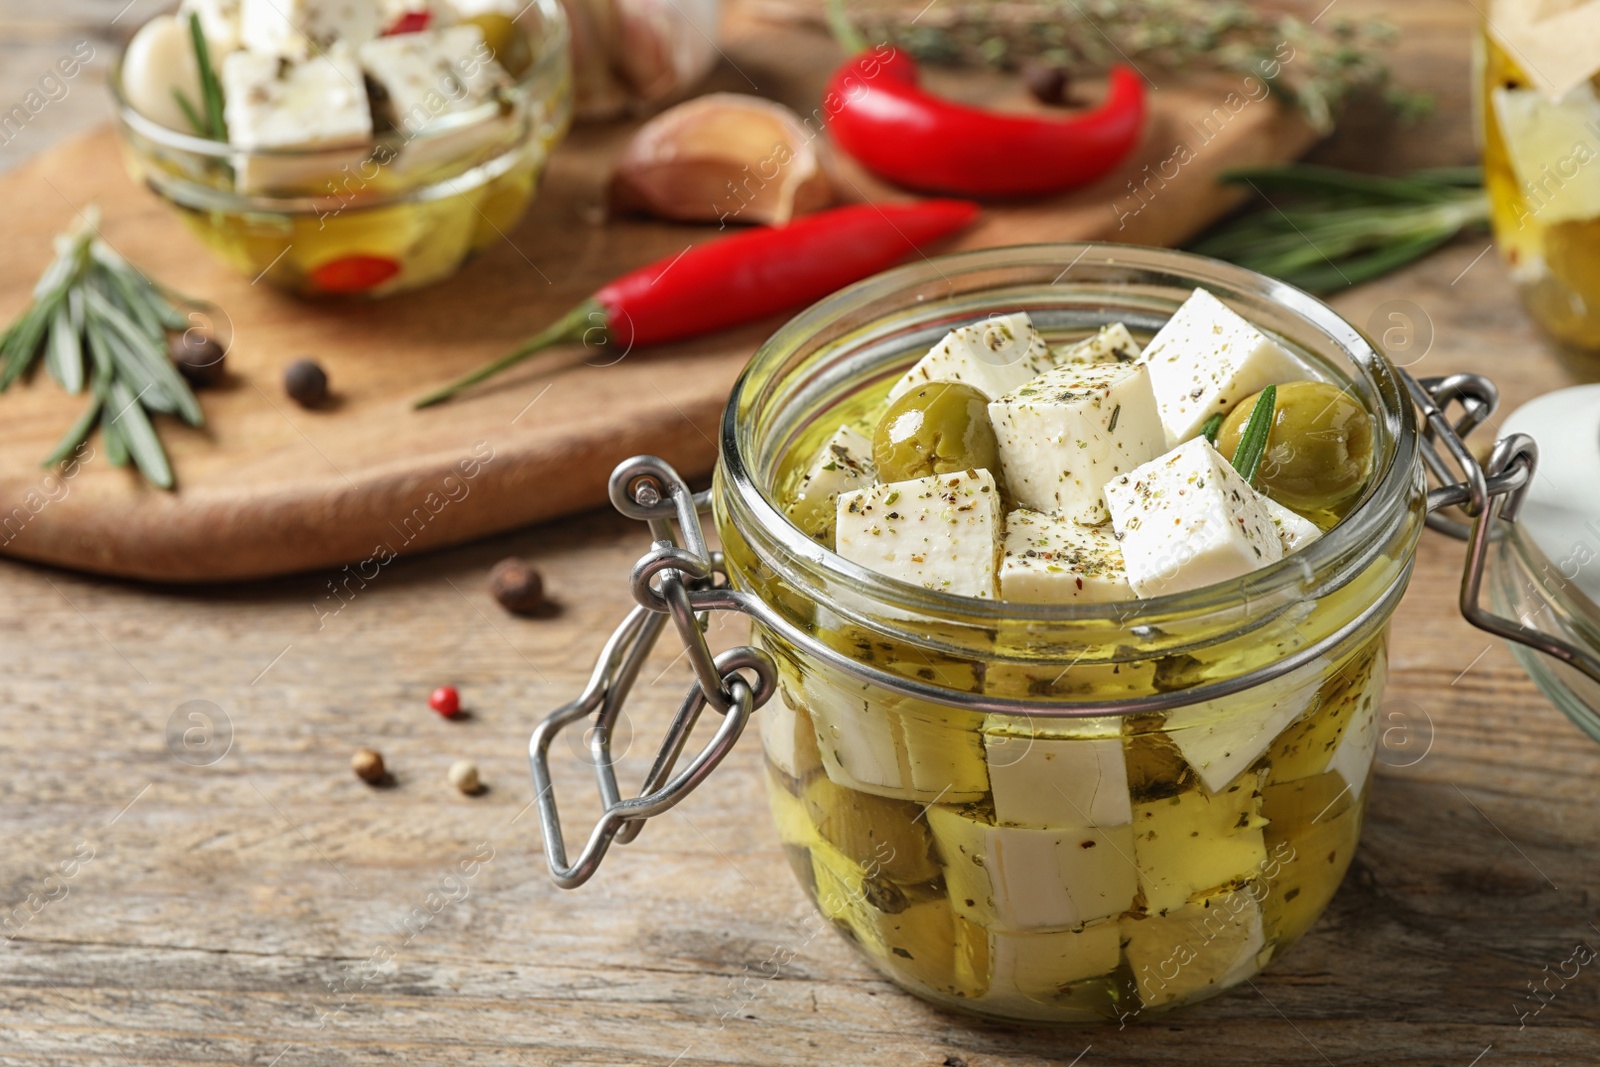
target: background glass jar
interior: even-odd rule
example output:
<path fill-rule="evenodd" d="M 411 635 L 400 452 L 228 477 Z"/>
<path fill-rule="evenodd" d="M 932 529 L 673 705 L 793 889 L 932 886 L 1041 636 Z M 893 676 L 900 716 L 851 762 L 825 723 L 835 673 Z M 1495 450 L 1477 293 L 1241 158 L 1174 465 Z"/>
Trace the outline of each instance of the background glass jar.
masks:
<path fill-rule="evenodd" d="M 1600 100 L 1591 81 L 1582 82 L 1558 102 L 1547 100 L 1517 63 L 1485 28 L 1480 39 L 1476 64 L 1476 111 L 1479 117 L 1485 185 L 1496 244 L 1529 313 L 1556 341 L 1584 353 L 1600 352 Z"/>
<path fill-rule="evenodd" d="M 1386 623 L 1409 577 L 1424 501 L 1411 412 L 1401 380 L 1356 331 L 1314 299 L 1257 275 L 1179 253 L 1118 247 L 1055 246 L 974 252 L 902 269 L 847 290 L 792 321 L 753 359 L 728 406 L 713 502 L 731 585 L 756 595 L 782 622 L 756 626 L 756 640 L 778 662 L 779 694 L 760 711 L 773 811 L 796 872 L 822 914 L 897 984 L 943 1005 L 1012 1020 L 1063 1022 L 1150 1015 L 1209 996 L 1251 976 L 1308 929 L 1338 886 L 1358 839 L 1384 676 Z M 1362 499 L 1340 526 L 1299 554 L 1230 585 L 1124 605 L 1044 606 L 967 600 L 891 582 L 832 554 L 787 522 L 780 507 L 786 481 L 839 422 L 873 407 L 904 368 L 955 324 L 1026 309 L 1051 341 L 1070 340 L 1115 320 L 1148 337 L 1200 285 L 1300 354 L 1316 374 L 1348 385 L 1374 415 L 1374 473 Z"/>
<path fill-rule="evenodd" d="M 521 219 L 532 199 L 551 152 L 569 127 L 572 103 L 568 21 L 558 0 L 531 0 L 518 20 L 495 27 L 496 54 L 517 69 L 514 80 L 498 97 L 471 110 L 441 116 L 417 132 L 387 131 L 363 146 L 315 150 L 244 151 L 159 124 L 132 108 L 123 89 L 121 58 L 109 77 L 130 174 L 170 204 L 212 253 L 244 275 L 305 296 L 384 296 L 428 285 L 451 276 L 472 254 L 499 239 Z M 240 177 L 248 172 L 250 191 L 242 191 Z"/>

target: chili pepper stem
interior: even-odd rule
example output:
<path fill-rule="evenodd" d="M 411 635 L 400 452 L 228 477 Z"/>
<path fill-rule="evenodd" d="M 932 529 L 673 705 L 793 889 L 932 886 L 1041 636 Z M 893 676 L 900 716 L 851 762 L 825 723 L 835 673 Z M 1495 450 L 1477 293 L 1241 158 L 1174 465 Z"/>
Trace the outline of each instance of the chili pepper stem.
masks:
<path fill-rule="evenodd" d="M 578 305 L 550 326 L 510 353 L 469 373 L 415 401 L 414 408 L 421 409 L 435 405 L 451 398 L 463 390 L 487 379 L 539 352 L 561 344 L 583 342 L 596 328 L 606 332 L 606 310 L 599 301 L 592 298 Z"/>
<path fill-rule="evenodd" d="M 831 33 L 837 42 L 851 55 L 859 54 L 867 48 L 866 40 L 850 21 L 845 8 L 844 0 L 828 0 L 826 11 L 827 20 Z"/>

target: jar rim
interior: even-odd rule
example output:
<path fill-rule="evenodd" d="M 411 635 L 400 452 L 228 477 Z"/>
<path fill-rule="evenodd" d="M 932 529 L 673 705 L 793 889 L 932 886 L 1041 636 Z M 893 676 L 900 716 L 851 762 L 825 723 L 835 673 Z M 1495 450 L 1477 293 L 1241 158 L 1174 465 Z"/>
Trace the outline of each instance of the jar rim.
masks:
<path fill-rule="evenodd" d="M 1123 622 L 1214 612 L 1262 598 L 1281 597 L 1286 589 L 1336 569 L 1348 575 L 1358 573 L 1384 546 L 1420 477 L 1416 415 L 1399 372 L 1357 328 L 1320 300 L 1291 285 L 1235 265 L 1177 250 L 1095 242 L 1008 246 L 949 254 L 896 268 L 842 289 L 793 317 L 756 351 L 736 382 L 722 418 L 719 471 L 745 516 L 734 521 L 751 523 L 792 563 L 807 566 L 827 579 L 845 583 L 885 608 L 939 617 L 1049 624 L 1117 619 Z M 1083 604 L 1029 604 L 999 599 L 980 599 L 928 589 L 890 578 L 850 561 L 812 539 L 792 523 L 753 470 L 752 420 L 745 416 L 760 385 L 819 332 L 897 291 L 952 275 L 1024 265 L 1067 265 L 1056 282 L 1081 263 L 1180 278 L 1195 288 L 1219 288 L 1249 294 L 1277 305 L 1315 329 L 1367 377 L 1384 410 L 1372 412 L 1389 431 L 1374 437 L 1388 443 L 1357 506 L 1322 537 L 1280 561 L 1232 581 L 1145 599 Z"/>

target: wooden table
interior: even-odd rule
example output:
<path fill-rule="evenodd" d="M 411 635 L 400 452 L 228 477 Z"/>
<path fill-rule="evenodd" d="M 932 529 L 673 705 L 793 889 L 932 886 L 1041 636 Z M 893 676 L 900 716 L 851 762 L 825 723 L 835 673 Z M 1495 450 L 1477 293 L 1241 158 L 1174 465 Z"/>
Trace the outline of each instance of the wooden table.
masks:
<path fill-rule="evenodd" d="M 693 1064 L 1403 1064 L 1592 1063 L 1600 1042 L 1600 978 L 1593 963 L 1564 985 L 1554 976 L 1580 943 L 1600 947 L 1593 887 L 1600 846 L 1593 810 L 1600 752 L 1540 696 L 1501 645 L 1464 625 L 1453 607 L 1461 546 L 1429 535 L 1395 629 L 1385 735 L 1365 838 L 1341 893 L 1313 933 L 1265 976 L 1200 1008 L 1129 1030 L 1029 1031 L 986 1025 L 936 1012 L 879 979 L 837 937 L 809 937 L 808 909 L 769 828 L 752 737 L 692 799 L 614 854 L 596 881 L 576 894 L 554 889 L 545 872 L 523 752 L 533 722 L 575 692 L 603 635 L 626 608 L 625 569 L 645 545 L 641 529 L 609 514 L 596 514 L 390 567 L 330 616 L 329 573 L 227 589 L 159 590 L 0 562 L 0 704 L 7 710 L 0 768 L 0 1064 Z M 1512 405 L 1568 379 L 1516 307 L 1505 274 L 1480 237 L 1334 303 L 1358 324 L 1398 309 L 1434 334 L 1416 369 L 1492 372 Z M 1322 155 L 1384 169 L 1471 159 L 1465 88 L 1472 7 L 1454 0 L 1417 0 L 1383 12 L 1404 27 L 1401 82 L 1438 93 L 1438 115 L 1411 129 L 1358 120 Z M 121 3 L 25 3 L 0 12 L 0 101 L 15 97 L 22 63 L 103 26 Z M 552 619 L 506 617 L 484 591 L 487 568 L 509 552 L 536 560 L 563 609 Z M 628 761 L 636 768 L 690 676 L 668 647 L 646 671 L 628 712 L 642 739 Z M 379 747 L 397 777 L 393 788 L 371 790 L 346 769 L 352 750 Z M 30 151 L 96 113 L 50 113 L 7 151 Z M 490 790 L 467 799 L 444 784 L 446 766 L 462 756 L 479 763 Z M 426 709 L 429 689 L 458 683 L 472 714 L 448 723 Z M 1341 0 L 1352 16 L 1386 5 Z M 774 953 L 794 957 L 769 979 Z"/>

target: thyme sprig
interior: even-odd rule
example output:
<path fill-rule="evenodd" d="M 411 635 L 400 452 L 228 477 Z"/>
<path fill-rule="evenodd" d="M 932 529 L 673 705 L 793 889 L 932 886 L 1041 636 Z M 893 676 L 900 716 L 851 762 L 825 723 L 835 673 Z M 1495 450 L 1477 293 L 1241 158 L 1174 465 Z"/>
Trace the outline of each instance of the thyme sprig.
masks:
<path fill-rule="evenodd" d="M 925 8 L 920 0 L 853 0 L 849 20 L 871 41 L 888 41 L 926 62 L 1015 70 L 1032 59 L 1062 65 L 1075 73 L 1103 70 L 1119 62 L 1131 62 L 1148 74 L 1197 70 L 1255 75 L 1295 104 L 1318 131 L 1331 130 L 1340 105 L 1359 90 L 1379 91 L 1406 116 L 1428 110 L 1427 99 L 1394 89 L 1382 53 L 1397 37 L 1392 26 L 1373 20 L 1358 21 L 1333 15 L 1311 21 L 1237 0 L 948 0 Z"/>
<path fill-rule="evenodd" d="M 71 455 L 99 427 L 108 461 L 119 467 L 132 461 L 149 482 L 169 490 L 174 483 L 171 467 L 148 413 L 174 414 L 195 427 L 204 424 L 200 406 L 169 357 L 167 332 L 186 329 L 190 323 L 174 303 L 194 303 L 159 287 L 97 237 L 98 216 L 91 207 L 89 214 L 55 240 L 56 256 L 37 282 L 30 303 L 0 336 L 0 392 L 27 375 L 41 360 L 50 375 L 70 394 L 89 393 L 89 404 L 42 464 L 50 467 Z"/>
<path fill-rule="evenodd" d="M 1317 294 L 1327 294 L 1379 277 L 1424 256 L 1461 233 L 1486 228 L 1489 210 L 1476 168 L 1447 168 L 1419 171 L 1405 178 L 1382 177 L 1305 164 L 1239 169 L 1222 174 L 1220 181 L 1252 187 L 1266 202 L 1259 210 L 1222 225 L 1191 246 L 1193 251 L 1234 262 Z"/>

